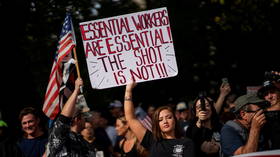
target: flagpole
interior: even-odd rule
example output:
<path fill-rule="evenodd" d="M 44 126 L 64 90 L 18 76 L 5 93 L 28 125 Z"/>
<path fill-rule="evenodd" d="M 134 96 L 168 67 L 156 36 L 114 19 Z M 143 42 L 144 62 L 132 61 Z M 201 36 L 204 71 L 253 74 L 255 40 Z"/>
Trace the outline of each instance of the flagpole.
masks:
<path fill-rule="evenodd" d="M 79 78 L 81 78 L 79 67 L 77 56 L 76 51 L 76 47 L 73 48 L 74 58 L 76 62 L 75 61 L 75 65 L 78 77 Z"/>
<path fill-rule="evenodd" d="M 77 55 L 76 51 L 76 47 L 74 47 L 73 50 L 74 57 L 75 61 L 75 65 L 78 77 L 79 78 L 81 78 L 79 67 Z M 80 86 L 80 92 L 83 93 L 83 88 L 84 87 Z"/>
<path fill-rule="evenodd" d="M 83 111 L 86 112 L 90 111 L 90 109 L 87 105 L 85 98 L 83 94 L 83 86 L 80 86 L 80 91 L 81 93 L 78 97 L 79 103 L 77 103 L 81 105 L 81 103 L 83 107 Z M 78 77 L 79 78 L 81 78 L 79 67 L 77 55 L 76 51 L 76 47 L 74 47 L 73 50 L 74 58 L 76 62 L 75 65 Z"/>

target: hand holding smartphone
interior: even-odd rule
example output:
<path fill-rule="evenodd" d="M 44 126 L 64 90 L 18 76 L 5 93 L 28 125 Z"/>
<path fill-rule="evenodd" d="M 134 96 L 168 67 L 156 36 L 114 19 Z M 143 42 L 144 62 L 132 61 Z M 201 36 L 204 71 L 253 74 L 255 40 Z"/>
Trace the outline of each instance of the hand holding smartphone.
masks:
<path fill-rule="evenodd" d="M 222 79 L 222 84 L 224 84 L 224 85 L 229 83 L 228 80 L 229 79 L 225 77 L 223 78 Z"/>

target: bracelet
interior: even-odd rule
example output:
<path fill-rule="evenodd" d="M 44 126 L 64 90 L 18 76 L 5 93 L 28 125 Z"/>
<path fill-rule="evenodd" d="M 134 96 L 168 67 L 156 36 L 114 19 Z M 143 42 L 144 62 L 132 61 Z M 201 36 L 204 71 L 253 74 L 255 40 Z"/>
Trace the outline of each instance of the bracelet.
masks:
<path fill-rule="evenodd" d="M 124 100 L 127 101 L 132 101 L 132 98 L 130 97 L 125 97 Z"/>

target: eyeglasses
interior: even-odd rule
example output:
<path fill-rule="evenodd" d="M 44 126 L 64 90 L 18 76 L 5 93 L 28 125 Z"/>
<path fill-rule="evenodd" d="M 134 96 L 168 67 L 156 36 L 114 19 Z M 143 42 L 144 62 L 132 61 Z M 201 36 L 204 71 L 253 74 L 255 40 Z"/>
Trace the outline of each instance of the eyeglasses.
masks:
<path fill-rule="evenodd" d="M 245 112 L 250 113 L 255 113 L 259 111 L 260 109 L 261 111 L 261 108 L 254 111 L 252 110 L 245 110 Z"/>
<path fill-rule="evenodd" d="M 200 104 L 195 106 L 196 110 L 201 109 L 201 105 Z M 207 103 L 206 105 L 205 103 L 205 108 L 211 108 L 211 105 Z"/>

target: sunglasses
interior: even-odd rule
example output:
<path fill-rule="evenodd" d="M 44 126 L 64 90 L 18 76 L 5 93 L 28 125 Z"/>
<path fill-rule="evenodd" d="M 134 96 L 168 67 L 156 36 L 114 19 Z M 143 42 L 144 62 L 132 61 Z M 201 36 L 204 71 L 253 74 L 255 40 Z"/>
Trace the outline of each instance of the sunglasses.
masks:
<path fill-rule="evenodd" d="M 250 113 L 255 113 L 259 111 L 260 110 L 261 110 L 261 108 L 256 110 L 245 110 L 245 112 Z"/>

